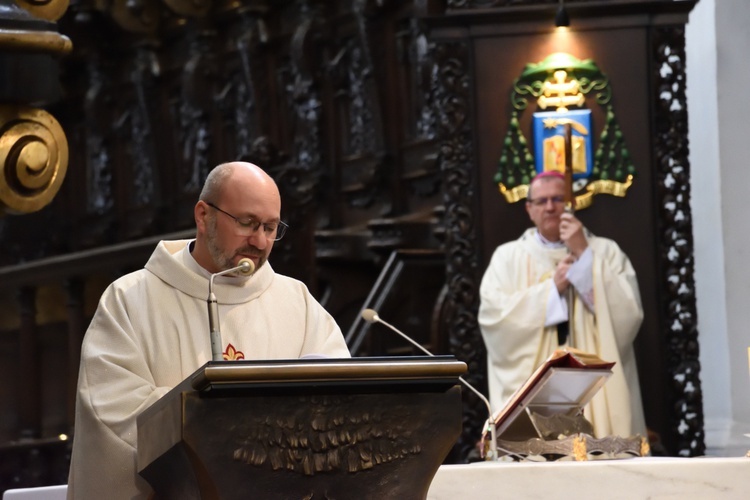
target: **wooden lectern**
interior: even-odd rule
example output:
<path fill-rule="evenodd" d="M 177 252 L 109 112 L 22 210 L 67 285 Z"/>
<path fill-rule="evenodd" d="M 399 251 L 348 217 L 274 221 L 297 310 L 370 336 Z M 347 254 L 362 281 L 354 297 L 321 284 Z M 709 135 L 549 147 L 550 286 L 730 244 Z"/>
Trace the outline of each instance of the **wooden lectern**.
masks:
<path fill-rule="evenodd" d="M 462 423 L 461 389 L 457 378 L 466 371 L 466 364 L 450 356 L 412 357 L 209 362 L 138 416 L 138 471 L 154 489 L 158 499 L 350 499 L 424 499 L 435 473 L 460 435 Z"/>

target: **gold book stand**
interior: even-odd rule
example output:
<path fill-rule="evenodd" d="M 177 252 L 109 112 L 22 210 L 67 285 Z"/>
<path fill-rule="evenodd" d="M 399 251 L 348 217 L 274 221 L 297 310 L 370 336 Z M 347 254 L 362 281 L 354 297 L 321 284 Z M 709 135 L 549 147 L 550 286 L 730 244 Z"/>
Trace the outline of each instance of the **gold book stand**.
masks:
<path fill-rule="evenodd" d="M 592 355 L 571 349 L 557 351 L 545 361 L 513 396 L 495 418 L 498 454 L 513 460 L 522 461 L 591 460 L 625 458 L 649 455 L 648 440 L 642 436 L 627 437 L 611 436 L 594 438 L 592 424 L 584 417 L 584 408 L 612 374 L 611 369 L 614 363 L 604 361 Z M 487 439 L 486 432 L 482 439 Z"/>

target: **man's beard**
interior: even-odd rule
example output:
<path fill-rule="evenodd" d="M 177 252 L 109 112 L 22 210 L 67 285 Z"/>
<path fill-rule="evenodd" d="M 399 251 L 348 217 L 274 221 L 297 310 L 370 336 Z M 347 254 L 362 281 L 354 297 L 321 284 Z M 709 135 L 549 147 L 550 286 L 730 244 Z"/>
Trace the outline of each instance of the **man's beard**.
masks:
<path fill-rule="evenodd" d="M 223 248 L 218 245 L 217 228 L 217 221 L 216 217 L 210 217 L 207 222 L 206 231 L 207 248 L 214 263 L 220 271 L 226 270 L 235 267 L 234 258 L 240 254 L 258 257 L 258 263 L 256 267 L 256 271 L 262 267 L 267 259 L 263 252 L 255 247 L 247 246 L 241 248 L 234 252 L 226 252 Z"/>

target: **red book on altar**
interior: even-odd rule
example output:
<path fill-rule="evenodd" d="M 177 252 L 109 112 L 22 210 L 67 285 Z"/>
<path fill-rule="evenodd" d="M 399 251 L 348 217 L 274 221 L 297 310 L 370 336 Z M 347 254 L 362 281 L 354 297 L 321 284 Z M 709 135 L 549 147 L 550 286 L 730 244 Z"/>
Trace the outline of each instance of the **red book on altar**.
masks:
<path fill-rule="evenodd" d="M 543 362 L 527 380 L 510 398 L 504 408 L 497 412 L 493 419 L 498 437 L 504 440 L 523 440 L 541 436 L 534 418 L 547 419 L 562 416 L 572 417 L 582 414 L 583 408 L 603 385 L 612 373 L 611 369 L 616 363 L 602 360 L 598 356 L 571 348 L 558 349 Z"/>

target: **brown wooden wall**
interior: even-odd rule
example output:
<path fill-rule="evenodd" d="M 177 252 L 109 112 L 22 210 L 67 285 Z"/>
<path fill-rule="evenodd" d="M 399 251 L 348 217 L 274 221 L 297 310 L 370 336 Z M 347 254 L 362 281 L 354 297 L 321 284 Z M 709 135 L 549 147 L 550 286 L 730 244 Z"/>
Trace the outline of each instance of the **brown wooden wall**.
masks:
<path fill-rule="evenodd" d="M 0 419 L 0 456 L 17 456 L 29 447 L 42 450 L 51 437 L 71 430 L 79 344 L 102 289 L 116 277 L 143 265 L 156 241 L 164 237 L 188 237 L 192 232 L 192 208 L 206 172 L 220 162 L 236 159 L 255 161 L 270 172 L 282 188 L 282 217 L 292 225 L 287 237 L 275 246 L 272 261 L 276 270 L 303 280 L 337 319 L 350 340 L 361 339 L 356 355 L 413 354 L 402 342 L 375 328 L 370 334 L 357 318 L 363 305 L 376 306 L 386 320 L 408 331 L 437 353 L 451 353 L 469 364 L 469 380 L 485 391 L 485 353 L 476 323 L 479 281 L 495 246 L 518 236 L 529 223 L 521 204 L 506 204 L 492 179 L 508 122 L 510 86 L 525 65 L 562 49 L 580 58 L 593 58 L 612 82 L 614 106 L 638 174 L 626 198 L 601 195 L 580 216 L 595 233 L 616 239 L 632 260 L 639 277 L 646 318 L 636 345 L 648 423 L 662 438 L 668 454 L 697 455 L 704 450 L 692 268 L 684 68 L 684 24 L 693 2 L 624 0 L 566 2 L 574 23 L 568 45 L 550 42 L 556 0 L 499 1 L 249 1 L 207 3 L 208 9 L 181 15 L 165 4 L 147 1 L 140 15 L 113 7 L 97 9 L 93 2 L 74 2 L 58 25 L 74 42 L 74 54 L 61 61 L 63 98 L 52 110 L 69 136 L 71 160 L 64 186 L 51 205 L 36 214 L 0 218 L 0 375 L 9 382 L 0 389 L 4 404 Z M 487 415 L 479 399 L 465 392 L 464 433 L 449 461 L 465 461 Z M 13 466 L 0 464 L 4 487 L 64 480 L 59 467 L 32 467 L 27 475 L 11 473 Z M 398 277 L 391 284 L 380 279 L 384 270 Z"/>
<path fill-rule="evenodd" d="M 509 83 L 516 79 L 527 62 L 539 62 L 552 52 L 567 52 L 580 59 L 593 59 L 610 79 L 616 116 L 637 171 L 636 179 L 624 198 L 597 194 L 591 207 L 578 211 L 577 215 L 594 234 L 614 239 L 630 258 L 637 273 L 644 309 L 644 323 L 639 334 L 636 347 L 640 378 L 645 381 L 663 377 L 665 348 L 658 299 L 660 281 L 657 255 L 656 178 L 651 156 L 653 127 L 649 118 L 652 96 L 650 92 L 651 52 L 649 37 L 655 20 L 622 15 L 610 16 L 604 14 L 593 19 L 575 18 L 575 31 L 561 34 L 552 28 L 533 22 L 478 21 L 471 37 L 474 51 L 473 59 L 476 70 L 476 98 L 477 102 L 476 127 L 481 243 L 479 248 L 481 267 L 486 267 L 496 246 L 519 236 L 530 224 L 522 202 L 511 204 L 506 201 L 492 181 L 502 149 L 502 139 L 507 132 L 511 108 Z M 648 426 L 652 429 L 663 429 L 669 425 L 660 409 L 666 396 L 664 386 L 648 388 L 643 397 Z M 602 129 L 605 118 L 600 107 L 591 101 L 595 131 Z M 530 110 L 523 115 L 526 130 L 530 130 Z"/>

